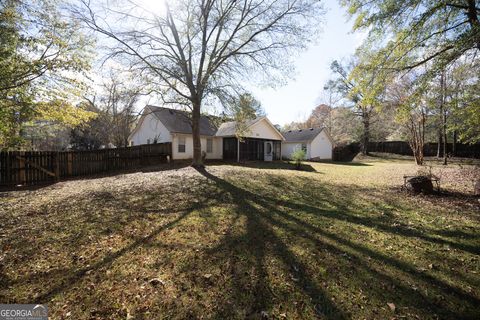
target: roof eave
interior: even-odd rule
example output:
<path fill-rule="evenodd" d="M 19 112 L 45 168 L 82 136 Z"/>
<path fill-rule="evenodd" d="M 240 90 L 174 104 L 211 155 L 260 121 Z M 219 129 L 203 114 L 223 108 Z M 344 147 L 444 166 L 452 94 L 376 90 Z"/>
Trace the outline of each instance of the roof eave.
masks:
<path fill-rule="evenodd" d="M 183 134 L 190 135 L 193 133 L 191 132 L 175 131 L 170 131 L 170 133 L 175 134 Z M 204 134 L 200 133 L 200 136 L 210 136 L 214 137 L 217 135 L 213 134 Z"/>
<path fill-rule="evenodd" d="M 310 140 L 296 140 L 292 141 L 286 140 L 283 142 L 288 143 L 297 143 L 310 142 L 314 140 L 312 139 L 308 139 Z"/>

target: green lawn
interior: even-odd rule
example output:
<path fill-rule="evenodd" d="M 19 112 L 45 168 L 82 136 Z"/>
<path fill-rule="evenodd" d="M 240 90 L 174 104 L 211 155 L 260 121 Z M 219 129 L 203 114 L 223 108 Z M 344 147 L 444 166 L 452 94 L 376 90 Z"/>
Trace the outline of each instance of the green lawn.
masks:
<path fill-rule="evenodd" d="M 48 303 L 51 319 L 160 319 L 164 318 L 267 319 L 438 319 L 480 319 L 480 206 L 478 200 L 465 194 L 472 186 L 458 165 L 443 167 L 435 165 L 433 171 L 442 176 L 442 184 L 448 194 L 440 196 L 412 196 L 401 191 L 402 175 L 416 172 L 417 168 L 411 161 L 367 158 L 360 162 L 340 164 L 330 163 L 306 163 L 303 171 L 290 170 L 293 166 L 286 163 L 236 165 L 212 164 L 201 173 L 189 167 L 165 171 L 124 174 L 109 177 L 63 182 L 37 190 L 0 193 L 0 303 Z"/>

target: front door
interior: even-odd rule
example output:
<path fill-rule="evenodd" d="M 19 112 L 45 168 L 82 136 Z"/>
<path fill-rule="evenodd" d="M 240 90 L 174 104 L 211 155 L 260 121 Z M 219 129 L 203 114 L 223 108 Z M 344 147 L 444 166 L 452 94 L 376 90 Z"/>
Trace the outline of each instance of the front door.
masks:
<path fill-rule="evenodd" d="M 272 141 L 265 141 L 264 152 L 264 161 L 272 161 L 273 159 L 273 145 Z"/>

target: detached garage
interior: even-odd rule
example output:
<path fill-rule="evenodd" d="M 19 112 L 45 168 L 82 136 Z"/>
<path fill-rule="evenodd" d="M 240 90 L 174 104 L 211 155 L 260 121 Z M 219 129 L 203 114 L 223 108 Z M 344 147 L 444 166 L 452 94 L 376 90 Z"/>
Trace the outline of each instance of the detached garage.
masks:
<path fill-rule="evenodd" d="M 299 149 L 304 149 L 306 152 L 306 158 L 309 160 L 315 160 L 332 159 L 333 142 L 330 136 L 324 128 L 306 128 L 308 129 L 290 130 L 282 133 L 285 139 L 282 143 L 282 157 L 288 160 L 293 152 Z"/>

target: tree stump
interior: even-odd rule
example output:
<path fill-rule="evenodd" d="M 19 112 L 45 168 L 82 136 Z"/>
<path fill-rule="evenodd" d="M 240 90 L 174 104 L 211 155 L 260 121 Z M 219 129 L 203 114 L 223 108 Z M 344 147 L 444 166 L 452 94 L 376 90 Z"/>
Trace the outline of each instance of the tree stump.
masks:
<path fill-rule="evenodd" d="M 432 182 L 430 178 L 426 176 L 417 176 L 410 178 L 406 181 L 406 185 L 407 189 L 415 193 L 432 194 L 433 192 L 433 186 Z"/>

